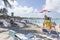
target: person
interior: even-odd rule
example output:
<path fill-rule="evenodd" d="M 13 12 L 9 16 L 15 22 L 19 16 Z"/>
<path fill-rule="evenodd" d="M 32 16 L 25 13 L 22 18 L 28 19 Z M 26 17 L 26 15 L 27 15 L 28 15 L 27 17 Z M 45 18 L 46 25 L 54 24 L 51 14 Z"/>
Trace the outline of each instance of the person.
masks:
<path fill-rule="evenodd" d="M 51 23 L 51 18 L 46 16 L 45 14 L 45 16 L 43 26 L 43 28 L 48 30 L 49 32 L 51 30 L 52 22 Z"/>
<path fill-rule="evenodd" d="M 10 23 L 13 24 L 15 22 L 12 20 L 10 20 Z"/>
<path fill-rule="evenodd" d="M 14 26 L 14 22 L 15 21 L 11 20 L 10 21 L 11 26 Z"/>

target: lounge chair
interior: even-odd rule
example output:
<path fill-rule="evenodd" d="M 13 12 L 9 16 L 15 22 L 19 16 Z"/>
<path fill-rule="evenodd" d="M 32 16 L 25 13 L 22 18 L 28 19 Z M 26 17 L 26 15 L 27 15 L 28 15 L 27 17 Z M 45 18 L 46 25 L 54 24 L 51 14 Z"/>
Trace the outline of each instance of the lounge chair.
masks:
<path fill-rule="evenodd" d="M 57 35 L 58 33 L 58 32 L 51 30 L 50 34 L 54 34 Z"/>
<path fill-rule="evenodd" d="M 48 35 L 49 31 L 46 29 L 42 29 L 43 33 L 47 33 Z"/>
<path fill-rule="evenodd" d="M 54 37 L 58 37 L 59 36 L 58 32 L 57 32 L 53 30 L 51 30 L 50 35 Z"/>
<path fill-rule="evenodd" d="M 15 37 L 16 32 L 12 30 L 9 30 L 9 36 L 14 37 Z"/>
<path fill-rule="evenodd" d="M 16 40 L 28 40 L 28 38 L 23 34 L 18 33 L 14 36 L 18 39 Z"/>
<path fill-rule="evenodd" d="M 3 22 L 0 22 L 0 27 L 4 26 Z"/>
<path fill-rule="evenodd" d="M 34 35 L 32 34 L 26 34 L 28 35 L 24 35 L 29 39 L 30 39 L 34 37 Z"/>
<path fill-rule="evenodd" d="M 60 32 L 58 32 L 59 38 L 60 36 Z"/>

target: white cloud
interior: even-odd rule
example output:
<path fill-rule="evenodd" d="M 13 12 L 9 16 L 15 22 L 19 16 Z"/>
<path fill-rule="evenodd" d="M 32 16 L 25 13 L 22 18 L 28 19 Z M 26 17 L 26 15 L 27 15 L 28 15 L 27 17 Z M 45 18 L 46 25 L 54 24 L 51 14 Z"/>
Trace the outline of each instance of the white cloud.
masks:
<path fill-rule="evenodd" d="M 33 8 L 31 7 L 23 6 L 25 7 L 19 6 L 17 7 L 15 7 L 14 11 L 15 15 L 18 15 L 19 17 L 19 13 L 21 15 L 28 14 L 33 12 Z"/>
<path fill-rule="evenodd" d="M 14 2 L 10 0 L 9 1 L 9 2 L 12 6 L 13 8 L 12 9 L 8 8 L 9 14 L 10 16 L 11 14 L 9 13 L 14 12 L 15 16 L 23 16 L 27 15 L 28 17 L 27 13 L 28 14 L 34 13 L 38 11 L 37 9 L 33 9 L 33 7 L 23 6 L 19 5 L 19 3 L 18 2 L 14 0 Z"/>
<path fill-rule="evenodd" d="M 58 12 L 60 11 L 60 0 L 46 0 L 46 3 L 43 9 L 45 9 Z"/>
<path fill-rule="evenodd" d="M 13 0 L 15 1 L 9 0 L 9 3 L 14 7 L 19 5 L 17 1 Z"/>
<path fill-rule="evenodd" d="M 30 17 L 39 17 L 44 14 L 37 13 L 40 11 L 39 10 L 35 8 L 35 9 L 32 7 L 24 6 L 18 5 L 20 4 L 16 1 L 12 2 L 14 1 L 9 0 L 9 2 L 12 6 L 14 8 L 10 9 L 9 7 L 7 8 L 9 13 L 7 14 L 11 15 L 11 11 L 12 13 L 13 11 L 15 16 L 19 16 Z M 1 8 L 1 6 L 4 7 L 4 3 L 2 2 L 3 5 L 0 5 Z"/>
<path fill-rule="evenodd" d="M 19 5 L 17 1 L 14 1 L 8 0 L 11 5 L 12 5 L 12 9 L 8 8 L 10 7 L 7 8 L 9 12 L 8 14 L 10 15 L 11 12 L 14 12 L 15 14 L 15 16 L 19 16 L 29 13 L 32 13 L 33 12 L 33 8 L 31 7 L 23 6 Z M 2 0 L 1 1 L 0 5 L 1 3 L 0 8 L 6 7 L 5 6 Z M 19 14 L 20 14 L 21 15 L 19 15 Z"/>
<path fill-rule="evenodd" d="M 13 8 L 14 6 L 14 12 L 17 13 L 17 12 L 20 13 L 29 13 L 33 11 L 33 8 L 31 7 L 24 6 L 18 5 L 20 4 L 16 1 L 12 2 L 11 0 L 9 1 L 12 6 Z"/>
<path fill-rule="evenodd" d="M 46 4 L 44 6 L 42 10 L 48 10 L 52 12 L 50 12 L 42 15 L 42 16 L 46 15 L 53 18 L 60 18 L 60 0 L 46 0 Z"/>
<path fill-rule="evenodd" d="M 5 7 L 3 2 L 4 1 L 0 0 L 0 8 L 1 8 Z"/>
<path fill-rule="evenodd" d="M 16 0 L 14 4 L 16 4 L 18 5 L 15 5 L 15 9 L 14 10 L 15 16 L 19 16 L 30 17 L 28 16 L 33 17 L 39 17 L 40 15 L 39 14 L 41 13 L 36 13 L 40 11 L 39 10 L 35 8 L 35 9 L 32 7 L 23 6 L 19 5 L 17 1 Z"/>

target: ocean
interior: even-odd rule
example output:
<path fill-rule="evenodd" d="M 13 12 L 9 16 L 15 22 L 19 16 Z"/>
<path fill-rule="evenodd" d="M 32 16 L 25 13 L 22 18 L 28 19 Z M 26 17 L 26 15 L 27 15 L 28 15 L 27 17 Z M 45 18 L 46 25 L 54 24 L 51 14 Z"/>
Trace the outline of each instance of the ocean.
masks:
<path fill-rule="evenodd" d="M 35 24 L 39 25 L 43 24 L 44 20 L 40 19 L 41 20 L 37 19 L 36 20 L 34 19 L 32 20 L 28 20 L 31 22 Z M 60 25 L 60 19 L 56 19 L 55 21 L 54 19 L 50 21 L 57 23 L 56 24 L 56 25 Z"/>

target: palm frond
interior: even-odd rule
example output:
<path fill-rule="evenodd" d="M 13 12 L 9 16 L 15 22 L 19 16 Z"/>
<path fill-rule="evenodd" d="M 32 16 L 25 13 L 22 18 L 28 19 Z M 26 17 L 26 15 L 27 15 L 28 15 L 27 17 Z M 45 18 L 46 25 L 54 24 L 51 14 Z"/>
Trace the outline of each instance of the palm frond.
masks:
<path fill-rule="evenodd" d="M 9 0 L 3 0 L 4 3 L 7 8 L 9 6 L 11 9 L 11 4 L 7 1 Z"/>

